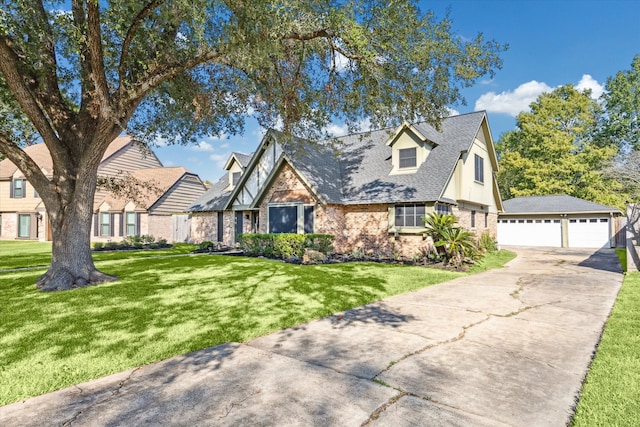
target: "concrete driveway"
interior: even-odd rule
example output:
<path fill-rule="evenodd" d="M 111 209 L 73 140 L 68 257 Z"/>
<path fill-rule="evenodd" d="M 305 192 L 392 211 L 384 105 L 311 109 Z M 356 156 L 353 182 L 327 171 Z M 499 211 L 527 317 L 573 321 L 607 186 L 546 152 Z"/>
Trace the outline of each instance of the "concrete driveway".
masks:
<path fill-rule="evenodd" d="M 502 425 L 563 426 L 569 421 L 593 353 L 623 279 L 614 250 L 589 251 L 556 249 L 512 248 L 520 255 L 505 268 L 467 277 L 387 299 L 243 343 L 229 343 L 127 371 L 0 408 L 0 426 L 34 425 L 109 426 L 132 425 L 222 425 L 449 426 L 498 426 Z"/>

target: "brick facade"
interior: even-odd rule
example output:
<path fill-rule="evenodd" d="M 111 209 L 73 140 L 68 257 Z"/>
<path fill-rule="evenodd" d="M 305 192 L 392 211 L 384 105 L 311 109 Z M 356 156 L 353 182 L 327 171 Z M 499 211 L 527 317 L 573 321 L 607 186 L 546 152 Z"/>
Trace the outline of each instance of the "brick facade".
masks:
<path fill-rule="evenodd" d="M 395 233 L 390 231 L 389 205 L 383 204 L 341 205 L 321 203 L 290 165 L 285 163 L 270 187 L 263 196 L 257 211 L 258 217 L 258 233 L 268 233 L 268 209 L 270 203 L 301 203 L 314 206 L 314 233 L 330 234 L 335 236 L 334 250 L 339 253 L 349 253 L 354 252 L 396 254 L 409 257 L 428 251 L 432 244 L 431 237 L 426 237 L 420 228 L 412 232 Z M 497 213 L 486 213 L 486 227 L 484 206 L 462 206 L 453 208 L 452 213 L 459 218 L 459 225 L 473 232 L 478 236 L 488 229 L 494 237 L 497 230 Z M 217 236 L 217 212 L 210 213 L 194 213 L 192 218 L 191 233 L 192 240 L 197 243 L 207 240 L 215 241 Z M 235 211 L 224 211 L 224 243 L 231 246 L 235 241 Z M 243 232 L 248 233 L 253 232 L 251 219 L 255 213 L 243 211 Z M 471 227 L 471 211 L 475 211 L 475 227 Z"/>

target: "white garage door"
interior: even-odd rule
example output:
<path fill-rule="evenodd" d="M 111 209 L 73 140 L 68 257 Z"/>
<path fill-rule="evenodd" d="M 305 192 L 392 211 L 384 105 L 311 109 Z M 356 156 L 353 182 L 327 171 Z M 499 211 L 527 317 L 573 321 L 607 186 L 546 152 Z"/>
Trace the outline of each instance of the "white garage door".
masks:
<path fill-rule="evenodd" d="M 580 248 L 594 248 L 609 247 L 610 231 L 608 218 L 583 218 L 573 219 L 569 219 L 568 232 L 568 241 L 569 247 Z"/>
<path fill-rule="evenodd" d="M 502 245 L 525 246 L 538 246 L 561 247 L 562 241 L 561 223 L 559 219 L 524 219 L 512 220 L 499 220 L 498 225 L 498 242 Z"/>

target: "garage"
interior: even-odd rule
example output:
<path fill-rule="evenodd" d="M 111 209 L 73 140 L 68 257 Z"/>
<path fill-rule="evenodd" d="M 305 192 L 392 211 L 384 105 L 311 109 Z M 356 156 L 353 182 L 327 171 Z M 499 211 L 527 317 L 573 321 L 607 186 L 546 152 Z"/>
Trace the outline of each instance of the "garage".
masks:
<path fill-rule="evenodd" d="M 504 220 L 498 221 L 498 234 L 500 244 L 514 246 L 538 246 L 561 247 L 562 240 L 561 227 L 561 221 L 558 219 L 516 219 Z"/>
<path fill-rule="evenodd" d="M 593 248 L 612 247 L 615 243 L 616 223 L 615 218 L 623 215 L 618 209 L 566 195 L 553 195 L 549 196 L 535 196 L 514 198 L 503 202 L 504 212 L 499 215 L 497 234 L 499 244 L 510 246 L 531 246 L 581 248 Z"/>

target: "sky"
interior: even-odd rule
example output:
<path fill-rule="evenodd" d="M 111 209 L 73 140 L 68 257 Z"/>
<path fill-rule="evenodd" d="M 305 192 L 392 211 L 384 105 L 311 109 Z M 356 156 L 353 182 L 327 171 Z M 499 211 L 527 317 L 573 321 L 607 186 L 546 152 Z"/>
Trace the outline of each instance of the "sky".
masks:
<path fill-rule="evenodd" d="M 449 12 L 453 32 L 464 40 L 471 40 L 479 33 L 502 44 L 509 44 L 509 49 L 501 55 L 503 65 L 492 78 L 484 77 L 463 92 L 467 105 L 450 105 L 451 110 L 462 114 L 486 109 L 490 127 L 495 141 L 505 132 L 515 129 L 515 119 L 518 113 L 529 110 L 528 106 L 542 93 L 563 85 L 572 84 L 581 89 L 590 88 L 595 97 L 601 94 L 608 78 L 620 71 L 629 70 L 634 56 L 640 54 L 640 0 L 476 0 L 422 0 L 419 6 L 424 10 L 432 10 L 440 20 Z M 265 131 L 252 120 L 248 120 L 244 134 L 239 136 L 203 139 L 198 145 L 157 147 L 153 149 L 165 166 L 184 166 L 204 179 L 214 183 L 225 173 L 223 167 L 232 152 L 251 153 L 256 149 Z M 341 125 L 335 123 L 336 137 L 340 134 Z"/>

